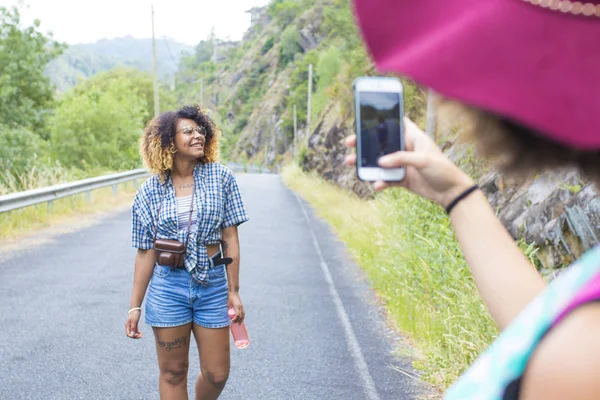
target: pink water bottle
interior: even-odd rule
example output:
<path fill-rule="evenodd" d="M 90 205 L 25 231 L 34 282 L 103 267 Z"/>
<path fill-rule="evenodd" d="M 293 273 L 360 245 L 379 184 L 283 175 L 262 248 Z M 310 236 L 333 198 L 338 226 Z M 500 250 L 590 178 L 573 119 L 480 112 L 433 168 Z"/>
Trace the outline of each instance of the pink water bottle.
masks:
<path fill-rule="evenodd" d="M 247 331 L 244 322 L 236 323 L 232 322 L 230 326 L 231 331 L 235 346 L 239 349 L 243 349 L 247 347 L 250 343 Z M 229 318 L 232 320 L 236 317 L 235 309 L 231 308 L 228 311 Z"/>

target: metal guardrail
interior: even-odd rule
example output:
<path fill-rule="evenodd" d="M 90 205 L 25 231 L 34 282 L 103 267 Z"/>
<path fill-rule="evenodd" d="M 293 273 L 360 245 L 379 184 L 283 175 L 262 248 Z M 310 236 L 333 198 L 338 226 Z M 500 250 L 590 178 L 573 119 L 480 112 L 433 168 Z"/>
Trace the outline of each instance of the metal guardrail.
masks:
<path fill-rule="evenodd" d="M 8 212 L 18 209 L 43 203 L 49 203 L 50 208 L 53 201 L 62 198 L 81 193 L 89 193 L 93 190 L 110 186 L 113 186 L 113 190 L 116 195 L 117 185 L 121 183 L 149 177 L 150 175 L 148 171 L 144 169 L 138 169 L 130 171 L 72 182 L 0 196 L 0 213 Z M 235 172 L 265 173 L 269 173 L 268 169 L 262 167 L 251 165 L 245 166 L 238 163 L 227 163 L 226 165 Z"/>
<path fill-rule="evenodd" d="M 110 186 L 113 186 L 113 190 L 116 194 L 118 184 L 130 181 L 145 178 L 149 176 L 148 170 L 143 169 L 139 169 L 130 171 L 98 177 L 62 184 L 0 196 L 0 213 L 11 211 L 22 208 L 43 203 L 48 203 L 51 205 L 54 200 L 81 193 L 88 193 L 93 190 Z"/>
<path fill-rule="evenodd" d="M 232 170 L 233 172 L 248 173 L 269 173 L 271 172 L 268 168 L 251 164 L 249 165 L 245 165 L 240 163 L 236 163 L 232 162 L 233 163 L 226 163 L 226 166 Z"/>

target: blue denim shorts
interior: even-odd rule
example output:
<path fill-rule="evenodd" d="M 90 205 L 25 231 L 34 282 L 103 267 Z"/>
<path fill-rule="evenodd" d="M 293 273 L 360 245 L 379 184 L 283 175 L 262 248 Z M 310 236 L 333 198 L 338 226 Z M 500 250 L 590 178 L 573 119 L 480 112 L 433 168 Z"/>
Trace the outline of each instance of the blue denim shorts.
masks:
<path fill-rule="evenodd" d="M 153 327 L 173 327 L 183 325 L 192 322 L 202 327 L 209 328 L 222 328 L 230 325 L 227 306 L 228 294 L 228 287 L 225 264 L 209 268 L 209 283 L 207 287 L 200 285 L 185 268 L 172 268 L 155 264 L 153 274 L 146 294 L 145 313 L 145 323 Z"/>

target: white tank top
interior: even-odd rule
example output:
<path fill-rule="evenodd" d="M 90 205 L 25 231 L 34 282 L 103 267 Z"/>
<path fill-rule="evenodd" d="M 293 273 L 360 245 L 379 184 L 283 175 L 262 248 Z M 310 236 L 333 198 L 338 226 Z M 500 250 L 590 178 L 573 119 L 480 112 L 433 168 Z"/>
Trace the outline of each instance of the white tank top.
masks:
<path fill-rule="evenodd" d="M 176 197 L 177 207 L 178 227 L 180 231 L 187 231 L 189 217 L 190 215 L 190 209 L 191 205 L 192 195 L 188 195 L 190 196 Z M 192 213 L 192 219 L 190 227 L 190 232 L 194 229 L 197 223 L 197 217 L 198 215 L 195 209 Z"/>

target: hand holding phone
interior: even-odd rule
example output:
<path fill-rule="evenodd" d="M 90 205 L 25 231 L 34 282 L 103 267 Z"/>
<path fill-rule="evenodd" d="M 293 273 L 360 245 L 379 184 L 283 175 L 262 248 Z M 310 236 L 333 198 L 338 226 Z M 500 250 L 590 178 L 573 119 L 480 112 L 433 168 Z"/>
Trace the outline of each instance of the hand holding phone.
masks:
<path fill-rule="evenodd" d="M 404 118 L 404 135 L 406 147 L 405 151 L 396 152 L 381 158 L 378 162 L 386 168 L 392 168 L 406 167 L 406 175 L 404 181 L 376 181 L 373 186 L 376 191 L 381 191 L 391 187 L 402 186 L 419 195 L 446 207 L 452 199 L 474 184 L 473 180 L 452 162 L 440 149 L 433 140 L 408 118 Z M 346 138 L 346 146 L 352 148 L 357 147 L 357 135 L 352 135 Z M 357 165 L 357 154 L 350 154 L 345 157 L 345 163 L 350 166 Z"/>
<path fill-rule="evenodd" d="M 403 89 L 402 82 L 398 78 L 376 77 L 360 77 L 355 80 L 354 85 L 357 146 L 357 176 L 364 181 L 402 181 L 406 175 L 404 167 L 396 168 L 382 168 L 378 165 L 378 161 L 382 156 L 399 151 L 404 149 L 404 135 L 403 116 L 404 112 Z"/>

